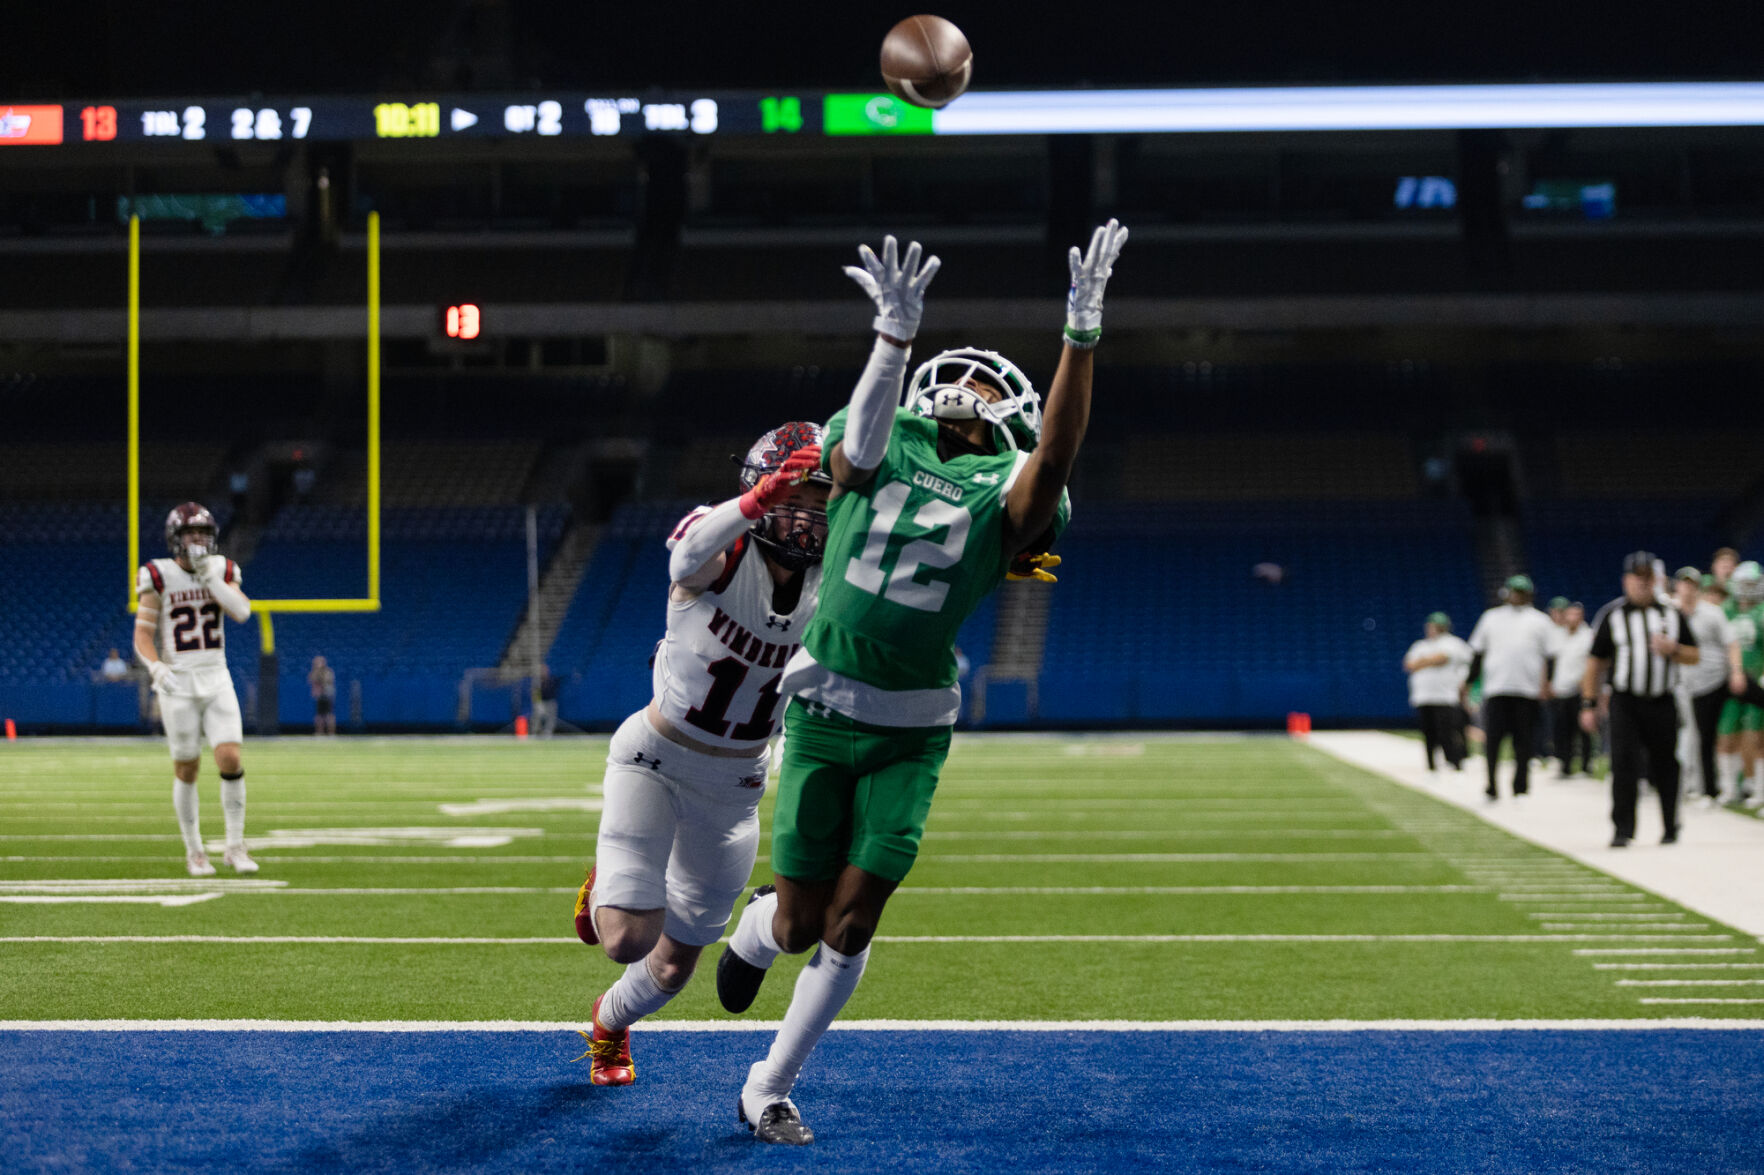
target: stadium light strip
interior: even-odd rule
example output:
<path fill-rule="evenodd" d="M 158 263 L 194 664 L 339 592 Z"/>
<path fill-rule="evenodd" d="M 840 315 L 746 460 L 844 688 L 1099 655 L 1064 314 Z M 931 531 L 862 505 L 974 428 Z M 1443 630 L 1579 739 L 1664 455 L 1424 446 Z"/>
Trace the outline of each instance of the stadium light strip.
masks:
<path fill-rule="evenodd" d="M 932 133 L 939 135 L 1428 130 L 1492 128 L 1697 127 L 1764 125 L 1764 82 L 1725 83 L 1629 83 L 1322 87 L 971 93 L 931 114 Z"/>

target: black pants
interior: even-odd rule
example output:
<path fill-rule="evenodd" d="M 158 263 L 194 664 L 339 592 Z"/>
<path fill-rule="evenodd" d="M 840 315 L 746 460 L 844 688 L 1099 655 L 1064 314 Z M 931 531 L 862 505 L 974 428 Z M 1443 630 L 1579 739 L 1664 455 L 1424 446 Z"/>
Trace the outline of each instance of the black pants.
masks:
<path fill-rule="evenodd" d="M 1579 694 L 1574 694 L 1566 697 L 1553 698 L 1546 704 L 1554 731 L 1555 751 L 1563 775 L 1573 774 L 1576 755 L 1578 753 L 1581 771 L 1591 772 L 1592 738 L 1579 726 Z"/>
<path fill-rule="evenodd" d="M 1465 757 L 1463 709 L 1455 704 L 1427 704 L 1417 706 L 1420 728 L 1423 735 L 1428 770 L 1434 770 L 1436 750 L 1440 751 L 1447 762 L 1455 769 L 1460 767 Z"/>
<path fill-rule="evenodd" d="M 1502 742 L 1511 737 L 1516 764 L 1513 780 L 1513 794 L 1526 794 L 1529 784 L 1529 767 L 1541 704 L 1537 699 L 1507 695 L 1485 698 L 1483 705 L 1483 721 L 1486 734 L 1485 749 L 1488 766 L 1488 795 L 1497 795 L 1497 771 Z"/>
<path fill-rule="evenodd" d="M 1670 833 L 1678 829 L 1679 767 L 1676 756 L 1677 710 L 1672 697 L 1647 698 L 1617 693 L 1611 697 L 1610 720 L 1612 797 L 1612 819 L 1617 836 L 1634 837 L 1638 783 L 1644 775 L 1659 795 L 1664 828 Z"/>
<path fill-rule="evenodd" d="M 1718 721 L 1725 702 L 1731 695 L 1724 683 L 1705 694 L 1692 697 L 1691 706 L 1699 734 L 1699 753 L 1704 793 L 1712 798 L 1720 793 L 1715 764 Z"/>

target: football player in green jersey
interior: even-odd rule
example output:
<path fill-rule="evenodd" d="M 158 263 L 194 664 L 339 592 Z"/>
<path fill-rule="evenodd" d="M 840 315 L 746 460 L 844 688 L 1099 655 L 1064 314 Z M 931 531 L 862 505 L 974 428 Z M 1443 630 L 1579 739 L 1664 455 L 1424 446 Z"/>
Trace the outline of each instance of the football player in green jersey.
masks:
<path fill-rule="evenodd" d="M 752 1066 L 739 1098 L 738 1116 L 763 1141 L 804 1145 L 814 1139 L 789 1096 L 803 1063 L 858 985 L 884 904 L 913 864 L 961 701 L 953 646 L 960 625 L 1024 555 L 1043 552 L 1068 518 L 1065 489 L 1088 422 L 1093 366 L 1105 288 L 1128 231 L 1113 220 L 1095 230 L 1087 250 L 1072 249 L 1065 343 L 1044 409 L 1017 367 L 988 351 L 945 352 L 914 375 L 911 410 L 900 408 L 909 350 L 938 261 L 886 237 L 881 257 L 861 246 L 862 266 L 845 270 L 877 304 L 876 344 L 850 401 L 827 425 L 823 461 L 833 479 L 819 608 L 784 676 L 787 740 L 774 819 L 771 861 L 777 886 L 756 890 L 718 966 L 718 994 L 728 1011 L 745 1011 L 777 955 L 818 948 L 799 976 L 791 1004 L 767 1057 Z"/>
<path fill-rule="evenodd" d="M 1759 755 L 1764 749 L 1764 710 L 1741 699 L 1747 683 L 1764 674 L 1764 579 L 1764 568 L 1750 560 L 1735 567 L 1728 582 L 1732 593 L 1724 608 L 1728 618 L 1726 634 L 1731 696 L 1724 704 L 1717 725 L 1717 759 L 1721 798 L 1726 803 L 1745 797 L 1749 780 L 1750 801 L 1756 803 L 1764 793 L 1764 781 L 1758 778 Z"/>

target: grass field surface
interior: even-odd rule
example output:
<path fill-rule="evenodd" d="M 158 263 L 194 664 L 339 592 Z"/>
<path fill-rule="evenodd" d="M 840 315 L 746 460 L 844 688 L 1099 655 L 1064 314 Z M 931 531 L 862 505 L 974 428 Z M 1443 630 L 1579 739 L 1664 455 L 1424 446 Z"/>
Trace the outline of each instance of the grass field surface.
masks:
<path fill-rule="evenodd" d="M 1756 1007 L 1675 1000 L 1764 991 L 1756 940 L 1492 828 L 1474 816 L 1281 738 L 1155 737 L 959 737 L 939 788 L 919 862 L 886 912 L 866 975 L 845 1015 L 852 1020 L 1286 1020 L 1635 1019 L 1756 1015 Z M 605 740 L 275 740 L 247 742 L 248 836 L 263 870 L 253 877 L 187 878 L 170 802 L 170 764 L 159 742 L 20 742 L 0 752 L 0 1021 L 159 1019 L 578 1021 L 620 969 L 573 937 L 570 903 L 593 851 Z M 660 1019 L 716 1020 L 711 947 L 696 979 Z M 747 1019 L 778 1019 L 800 960 L 783 959 Z M 221 816 L 212 764 L 204 764 L 202 821 L 218 866 Z M 754 880 L 770 879 L 765 839 Z"/>

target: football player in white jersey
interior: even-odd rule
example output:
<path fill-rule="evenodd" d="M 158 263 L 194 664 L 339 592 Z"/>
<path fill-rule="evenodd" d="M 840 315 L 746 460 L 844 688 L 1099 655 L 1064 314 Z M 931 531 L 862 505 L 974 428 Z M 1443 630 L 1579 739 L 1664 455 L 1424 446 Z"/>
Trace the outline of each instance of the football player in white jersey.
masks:
<path fill-rule="evenodd" d="M 153 681 L 174 766 L 173 804 L 186 850 L 187 869 L 193 877 L 215 874 L 200 837 L 197 780 L 202 740 L 212 748 L 218 773 L 226 834 L 224 862 L 239 873 L 256 873 L 259 868 L 247 853 L 243 837 L 245 794 L 241 756 L 242 725 L 239 704 L 226 663 L 223 613 L 242 623 L 251 615 L 251 603 L 240 588 L 241 572 L 234 562 L 216 553 L 217 526 L 212 515 L 198 503 L 188 501 L 169 512 L 164 530 L 171 557 L 151 560 L 140 568 L 136 587 L 139 601 L 133 647 Z"/>
<path fill-rule="evenodd" d="M 593 1084 L 624 1085 L 634 1081 L 628 1028 L 665 1005 L 688 982 L 704 947 L 718 941 L 754 867 L 759 836 L 758 805 L 766 785 L 769 741 L 781 716 L 779 682 L 817 603 L 830 478 L 820 471 L 820 425 L 793 421 L 767 433 L 748 452 L 741 478 L 745 492 L 714 507 L 698 507 L 682 520 L 668 540 L 671 555 L 666 634 L 653 656 L 653 701 L 621 725 L 609 747 L 595 865 L 576 898 L 576 932 L 627 969 L 594 1003 L 589 1052 Z"/>

